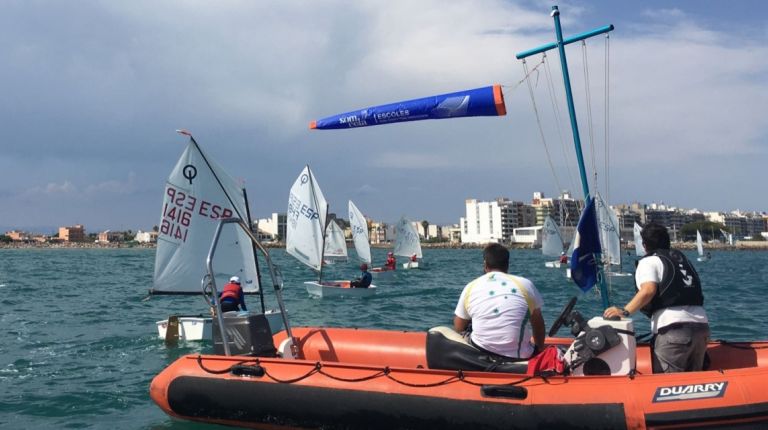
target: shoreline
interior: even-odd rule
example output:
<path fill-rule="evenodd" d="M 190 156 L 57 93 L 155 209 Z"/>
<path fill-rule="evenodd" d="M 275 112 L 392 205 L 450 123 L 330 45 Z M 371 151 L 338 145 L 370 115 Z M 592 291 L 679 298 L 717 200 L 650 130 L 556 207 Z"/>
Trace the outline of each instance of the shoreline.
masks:
<path fill-rule="evenodd" d="M 48 243 L 37 243 L 11 242 L 9 243 L 0 243 L 0 249 L 152 249 L 156 248 L 156 243 L 137 243 L 133 242 L 123 243 L 98 243 L 76 242 Z M 735 245 L 717 244 L 709 244 L 705 245 L 705 251 L 729 251 L 752 250 L 768 250 L 768 241 L 738 241 Z M 486 244 L 468 244 L 441 242 L 437 243 L 421 243 L 423 249 L 483 249 Z M 672 244 L 672 249 L 691 250 L 696 248 L 695 243 L 681 242 Z M 283 242 L 265 242 L 261 244 L 266 248 L 286 248 Z M 529 244 L 505 244 L 510 249 L 532 249 Z M 372 244 L 370 248 L 392 249 L 393 244 Z M 621 246 L 623 251 L 634 251 L 633 247 Z"/>

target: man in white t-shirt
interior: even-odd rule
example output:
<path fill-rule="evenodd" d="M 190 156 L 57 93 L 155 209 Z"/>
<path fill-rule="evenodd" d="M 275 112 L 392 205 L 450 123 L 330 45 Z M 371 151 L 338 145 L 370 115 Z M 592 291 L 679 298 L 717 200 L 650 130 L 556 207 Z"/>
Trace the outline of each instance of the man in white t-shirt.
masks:
<path fill-rule="evenodd" d="M 460 333 L 466 331 L 471 321 L 472 327 L 470 343 L 482 350 L 498 355 L 515 359 L 526 359 L 544 348 L 545 327 L 542 311 L 543 299 L 531 281 L 525 278 L 507 274 L 509 263 L 509 251 L 501 244 L 490 244 L 483 250 L 485 274 L 466 285 L 462 292 L 455 310 L 454 329 Z"/>
<path fill-rule="evenodd" d="M 670 239 L 666 228 L 660 224 L 650 223 L 643 228 L 641 235 L 647 255 L 639 261 L 635 275 L 637 293 L 624 308 L 611 307 L 605 310 L 603 317 L 610 318 L 618 316 L 626 317 L 639 310 L 651 318 L 651 330 L 654 335 L 653 344 L 653 373 L 667 373 L 702 370 L 710 331 L 706 312 L 703 307 L 703 295 L 699 276 L 688 259 L 680 251 L 670 249 Z"/>

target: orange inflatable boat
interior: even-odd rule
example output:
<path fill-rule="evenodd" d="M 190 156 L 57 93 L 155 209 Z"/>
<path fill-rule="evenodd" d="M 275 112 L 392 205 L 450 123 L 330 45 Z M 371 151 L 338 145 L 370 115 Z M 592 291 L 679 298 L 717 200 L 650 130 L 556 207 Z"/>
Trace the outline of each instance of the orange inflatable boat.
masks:
<path fill-rule="evenodd" d="M 768 428 L 768 342 L 709 344 L 709 371 L 653 375 L 649 345 L 635 343 L 630 320 L 610 321 L 594 318 L 578 327 L 581 334 L 575 340 L 549 337 L 546 343 L 561 346 L 571 369 L 570 375 L 528 375 L 526 363 L 489 363 L 448 329 L 432 329 L 429 333 L 335 328 L 293 328 L 294 343 L 288 341 L 285 331 L 276 334 L 272 341 L 255 349 L 260 356 L 191 355 L 180 358 L 153 379 L 150 390 L 152 399 L 169 415 L 189 420 L 266 429 L 282 428 L 479 429 L 582 428 L 586 429 L 747 428 Z M 593 351 L 577 360 L 575 345 L 586 336 Z"/>

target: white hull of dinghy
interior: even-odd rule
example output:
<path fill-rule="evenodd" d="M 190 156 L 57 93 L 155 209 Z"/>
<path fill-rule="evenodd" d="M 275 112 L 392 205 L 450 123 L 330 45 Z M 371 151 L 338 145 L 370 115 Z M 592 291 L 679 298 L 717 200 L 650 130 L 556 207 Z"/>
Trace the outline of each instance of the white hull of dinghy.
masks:
<path fill-rule="evenodd" d="M 407 262 L 402 264 L 403 269 L 424 269 L 426 265 L 422 262 L 416 261 L 417 262 L 409 261 Z"/>
<path fill-rule="evenodd" d="M 350 281 L 334 281 L 324 282 L 321 284 L 315 281 L 308 281 L 304 283 L 309 294 L 315 297 L 323 298 L 330 297 L 368 297 L 374 295 L 376 292 L 376 286 L 372 284 L 367 288 L 349 288 Z"/>
<path fill-rule="evenodd" d="M 373 278 L 381 280 L 391 279 L 394 277 L 396 270 L 388 270 L 381 268 L 374 268 L 369 272 L 372 274 Z"/>
<path fill-rule="evenodd" d="M 213 321 L 211 317 L 195 316 L 179 316 L 179 341 L 212 341 L 212 331 Z M 281 313 L 276 310 L 267 310 L 265 314 L 270 325 L 271 330 L 273 334 L 283 330 L 283 322 Z M 165 340 L 168 324 L 168 319 L 156 322 L 158 331 L 158 337 Z"/>
<path fill-rule="evenodd" d="M 564 264 L 559 261 L 547 261 L 549 262 L 545 262 L 545 267 L 550 268 L 562 268 L 560 267 Z"/>

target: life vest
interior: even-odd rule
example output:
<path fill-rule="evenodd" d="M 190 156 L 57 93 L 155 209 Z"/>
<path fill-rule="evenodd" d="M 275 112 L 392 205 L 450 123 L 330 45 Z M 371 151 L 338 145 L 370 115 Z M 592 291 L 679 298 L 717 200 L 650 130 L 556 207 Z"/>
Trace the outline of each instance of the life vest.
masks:
<path fill-rule="evenodd" d="M 237 284 L 233 283 L 229 283 L 224 286 L 220 296 L 220 300 L 222 301 L 226 299 L 231 299 L 235 302 L 239 302 L 240 296 L 241 286 Z"/>
<path fill-rule="evenodd" d="M 388 257 L 386 261 L 385 266 L 387 266 L 391 268 L 394 268 L 396 263 L 396 261 L 394 257 Z"/>
<path fill-rule="evenodd" d="M 565 374 L 566 368 L 564 358 L 564 354 L 555 345 L 550 345 L 545 347 L 543 351 L 529 359 L 528 362 L 527 375 L 533 376 L 546 375 L 561 375 Z"/>
<path fill-rule="evenodd" d="M 658 256 L 664 265 L 663 277 L 657 288 L 657 292 L 651 302 L 640 310 L 649 318 L 658 310 L 675 306 L 702 306 L 704 301 L 699 276 L 687 258 L 680 251 L 660 249 L 650 256 Z"/>

